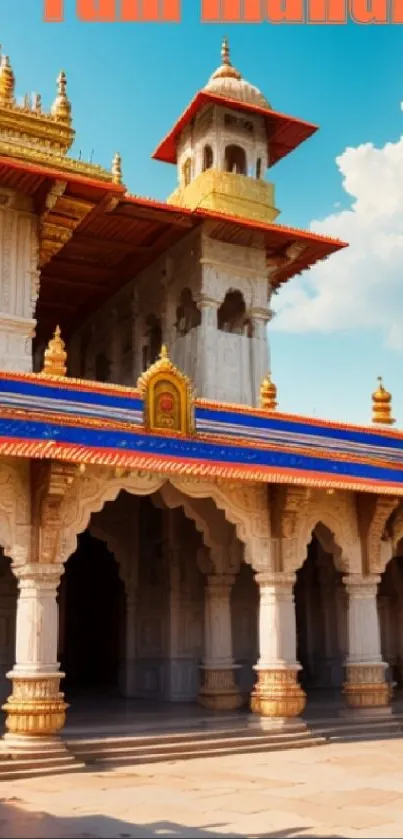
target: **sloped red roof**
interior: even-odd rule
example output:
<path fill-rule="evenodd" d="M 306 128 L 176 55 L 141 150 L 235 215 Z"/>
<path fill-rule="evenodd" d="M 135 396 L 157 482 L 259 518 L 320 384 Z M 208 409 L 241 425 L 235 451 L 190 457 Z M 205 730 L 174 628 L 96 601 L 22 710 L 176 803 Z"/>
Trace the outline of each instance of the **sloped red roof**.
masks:
<path fill-rule="evenodd" d="M 177 142 L 180 134 L 186 126 L 207 103 L 223 105 L 234 110 L 258 114 L 264 117 L 266 123 L 269 149 L 269 166 L 272 166 L 288 154 L 317 131 L 319 126 L 272 110 L 246 103 L 201 90 L 196 95 L 170 131 L 161 142 L 153 154 L 153 158 L 160 161 L 173 164 L 177 163 Z"/>

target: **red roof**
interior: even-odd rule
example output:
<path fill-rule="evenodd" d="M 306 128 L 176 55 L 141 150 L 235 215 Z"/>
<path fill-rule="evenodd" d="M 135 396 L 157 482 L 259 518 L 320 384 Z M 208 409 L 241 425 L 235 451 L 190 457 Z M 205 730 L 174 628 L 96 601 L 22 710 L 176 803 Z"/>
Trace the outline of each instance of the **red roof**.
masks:
<path fill-rule="evenodd" d="M 39 322 L 37 331 L 47 340 L 57 321 L 66 337 L 94 311 L 104 303 L 126 283 L 132 280 L 168 249 L 195 228 L 209 221 L 209 237 L 225 242 L 252 247 L 257 231 L 261 236 L 269 258 L 278 259 L 279 265 L 270 281 L 276 287 L 345 246 L 343 242 L 309 232 L 274 224 L 268 224 L 201 209 L 195 211 L 152 200 L 126 195 L 117 200 L 115 208 L 105 212 L 98 206 L 83 220 L 70 239 L 42 270 L 40 290 L 37 312 Z M 293 262 L 283 260 L 283 254 L 295 242 L 305 246 Z"/>
<path fill-rule="evenodd" d="M 266 122 L 269 150 L 269 166 L 272 166 L 288 154 L 317 131 L 318 126 L 296 118 L 268 109 L 239 101 L 201 90 L 197 94 L 171 130 L 162 141 L 153 154 L 153 158 L 168 163 L 175 164 L 177 160 L 177 142 L 180 134 L 187 125 L 207 103 L 223 105 L 234 110 L 258 114 L 264 117 Z"/>

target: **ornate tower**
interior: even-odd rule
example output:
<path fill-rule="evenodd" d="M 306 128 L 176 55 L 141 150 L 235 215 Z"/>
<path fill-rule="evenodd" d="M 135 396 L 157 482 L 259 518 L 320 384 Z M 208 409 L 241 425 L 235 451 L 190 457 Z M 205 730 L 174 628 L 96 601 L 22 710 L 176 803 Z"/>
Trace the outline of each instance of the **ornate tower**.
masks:
<path fill-rule="evenodd" d="M 166 286 L 168 316 L 164 320 L 171 325 L 173 312 L 177 312 L 176 325 L 165 330 L 164 337 L 176 362 L 195 382 L 198 393 L 203 397 L 253 405 L 259 404 L 261 382 L 270 370 L 267 325 L 271 318 L 270 299 L 276 284 L 275 276 L 279 266 L 291 266 L 301 253 L 301 246 L 293 235 L 280 246 L 275 240 L 278 211 L 275 206 L 274 185 L 265 179 L 267 170 L 315 131 L 315 126 L 275 112 L 260 91 L 244 79 L 231 62 L 228 41 L 222 44 L 222 62 L 203 89 L 199 92 L 154 153 L 154 158 L 177 165 L 178 186 L 167 202 L 192 210 L 201 217 L 201 233 L 188 243 L 190 256 L 180 279 L 175 267 Z M 274 247 L 268 247 L 268 237 L 272 238 Z"/>
<path fill-rule="evenodd" d="M 67 153 L 74 136 L 71 126 L 70 105 L 66 92 L 66 78 L 63 72 L 59 77 L 57 96 L 50 114 L 43 114 L 40 95 L 26 96 L 18 103 L 15 97 L 15 81 L 9 58 L 3 54 L 0 65 L 0 156 L 3 162 L 1 175 L 3 184 L 0 189 L 0 228 L 1 242 L 0 265 L 0 365 L 3 370 L 29 372 L 32 368 L 32 340 L 36 323 L 34 316 L 39 287 L 40 244 L 45 241 L 45 229 L 40 227 L 38 211 L 40 204 L 24 178 L 25 163 L 28 159 L 33 166 L 43 163 L 44 158 L 48 165 Z M 36 173 L 38 183 L 41 176 Z"/>

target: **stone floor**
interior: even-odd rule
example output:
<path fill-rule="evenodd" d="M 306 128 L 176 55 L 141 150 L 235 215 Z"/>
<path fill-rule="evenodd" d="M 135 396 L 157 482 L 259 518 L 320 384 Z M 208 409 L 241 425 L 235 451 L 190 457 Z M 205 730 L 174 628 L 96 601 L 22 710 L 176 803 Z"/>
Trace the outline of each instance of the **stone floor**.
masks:
<path fill-rule="evenodd" d="M 403 837 L 403 739 L 385 741 L 339 744 L 287 752 L 218 758 L 142 766 L 105 773 L 97 772 L 2 783 L 0 790 L 0 836 L 12 839 L 31 839 L 38 837 L 62 839 L 129 839 L 159 837 L 271 837 Z"/>

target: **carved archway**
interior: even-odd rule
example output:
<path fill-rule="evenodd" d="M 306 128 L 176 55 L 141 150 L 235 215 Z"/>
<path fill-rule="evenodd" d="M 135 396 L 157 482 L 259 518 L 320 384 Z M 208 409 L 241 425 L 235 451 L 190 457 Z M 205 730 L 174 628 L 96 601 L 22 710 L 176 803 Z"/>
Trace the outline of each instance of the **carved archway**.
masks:
<path fill-rule="evenodd" d="M 210 549 L 211 559 L 216 573 L 238 573 L 242 557 L 242 546 L 237 537 L 234 526 L 228 522 L 223 513 L 210 498 L 192 499 L 182 493 L 171 484 L 166 483 L 159 492 L 168 507 L 173 509 L 181 506 L 187 518 L 193 521 L 198 532 L 202 534 L 204 543 Z"/>
<path fill-rule="evenodd" d="M 212 499 L 219 510 L 222 510 L 227 521 L 234 525 L 238 539 L 245 544 L 245 560 L 257 571 L 270 569 L 270 537 L 266 489 L 264 485 L 235 486 L 221 485 L 217 483 L 194 481 L 173 477 L 169 483 L 183 495 L 196 499 Z M 101 511 L 106 502 L 115 500 L 119 493 L 124 490 L 131 494 L 142 496 L 152 495 L 160 491 L 168 481 L 164 476 L 137 471 L 121 478 L 93 467 L 77 480 L 62 505 L 60 516 L 61 523 L 59 545 L 54 561 L 65 563 L 68 557 L 76 550 L 77 536 L 87 528 L 92 514 Z"/>
<path fill-rule="evenodd" d="M 307 556 L 307 549 L 313 533 L 323 545 L 325 551 L 333 556 L 336 568 L 344 573 L 360 573 L 362 566 L 361 548 L 358 530 L 354 498 L 351 494 L 343 493 L 333 494 L 315 493 L 308 504 L 305 515 L 300 519 L 297 538 L 297 547 L 294 571 L 301 567 Z"/>

